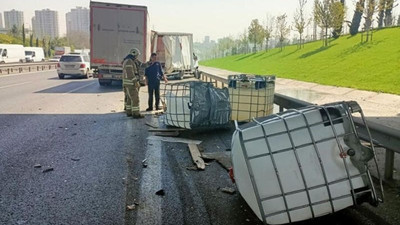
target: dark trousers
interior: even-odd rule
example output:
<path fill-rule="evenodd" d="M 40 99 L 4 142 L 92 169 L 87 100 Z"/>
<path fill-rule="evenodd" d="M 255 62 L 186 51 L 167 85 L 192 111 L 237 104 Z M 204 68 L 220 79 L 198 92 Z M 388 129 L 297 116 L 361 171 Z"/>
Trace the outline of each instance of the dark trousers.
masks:
<path fill-rule="evenodd" d="M 156 108 L 160 107 L 159 106 L 160 100 L 160 87 L 158 86 L 148 86 L 148 92 L 149 96 L 148 103 L 149 108 L 153 109 L 153 93 L 155 94 L 156 104 Z"/>

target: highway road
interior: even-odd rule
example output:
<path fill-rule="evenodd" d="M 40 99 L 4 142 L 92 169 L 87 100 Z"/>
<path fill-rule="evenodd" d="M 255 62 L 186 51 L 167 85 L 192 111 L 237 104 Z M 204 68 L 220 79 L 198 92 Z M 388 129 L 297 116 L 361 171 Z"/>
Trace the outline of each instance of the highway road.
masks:
<path fill-rule="evenodd" d="M 224 193 L 219 189 L 226 187 L 235 188 L 226 171 L 216 161 L 211 161 L 204 171 L 194 171 L 186 169 L 193 164 L 186 144 L 162 142 L 158 140 L 148 139 L 150 135 L 146 122 L 157 123 L 159 118 L 152 114 L 147 114 L 145 118 L 136 120 L 126 117 L 123 112 L 123 95 L 121 85 L 115 84 L 109 87 L 100 87 L 95 79 L 70 79 L 58 80 L 55 70 L 25 74 L 0 76 L 0 224 L 162 224 L 261 224 L 251 210 L 237 192 L 232 195 Z M 366 208 L 350 208 L 334 214 L 297 224 L 390 224 L 378 218 L 369 217 Z M 181 137 L 202 141 L 201 148 L 207 152 L 229 150 L 232 129 L 197 132 L 182 132 Z M 146 95 L 144 87 L 141 92 L 141 108 L 146 109 Z M 161 189 L 165 192 L 164 196 L 155 195 Z M 126 209 L 133 204 L 135 209 Z M 141 165 L 144 159 L 147 167 Z"/>

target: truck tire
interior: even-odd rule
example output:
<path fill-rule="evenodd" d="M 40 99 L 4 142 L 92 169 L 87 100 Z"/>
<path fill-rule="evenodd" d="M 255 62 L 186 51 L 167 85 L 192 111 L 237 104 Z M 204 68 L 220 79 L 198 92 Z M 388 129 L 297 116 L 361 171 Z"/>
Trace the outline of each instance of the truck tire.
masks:
<path fill-rule="evenodd" d="M 64 79 L 64 74 L 60 74 L 58 75 L 59 79 Z"/>

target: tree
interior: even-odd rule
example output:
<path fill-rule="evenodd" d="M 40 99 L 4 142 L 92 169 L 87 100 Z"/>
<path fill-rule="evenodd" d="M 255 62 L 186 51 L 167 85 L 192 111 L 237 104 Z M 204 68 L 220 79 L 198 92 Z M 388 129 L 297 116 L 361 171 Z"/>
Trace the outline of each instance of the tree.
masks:
<path fill-rule="evenodd" d="M 391 26 L 393 25 L 393 21 L 392 10 L 395 6 L 394 5 L 394 0 L 386 0 L 385 17 L 385 18 L 384 22 L 386 27 Z"/>
<path fill-rule="evenodd" d="M 51 57 L 51 52 L 52 48 L 51 47 L 51 40 L 49 39 L 47 47 L 48 55 L 48 57 Z"/>
<path fill-rule="evenodd" d="M 36 40 L 35 46 L 38 47 L 39 47 L 39 39 L 37 37 Z"/>
<path fill-rule="evenodd" d="M 340 0 L 340 2 L 336 1 L 333 2 L 331 6 L 332 19 L 332 23 L 333 29 L 332 35 L 334 38 L 338 38 L 342 33 L 343 25 L 346 13 L 345 2 L 344 0 Z"/>
<path fill-rule="evenodd" d="M 15 25 L 13 25 L 10 31 L 12 36 L 15 37 L 17 37 L 19 34 L 19 30 L 17 26 Z"/>
<path fill-rule="evenodd" d="M 278 16 L 276 20 L 276 28 L 277 36 L 280 44 L 280 48 L 281 52 L 283 48 L 283 43 L 287 37 L 290 33 L 290 27 L 288 27 L 286 19 L 287 19 L 287 15 L 285 14 L 281 14 L 283 15 Z"/>
<path fill-rule="evenodd" d="M 90 35 L 86 32 L 72 31 L 74 32 L 69 32 L 66 40 L 68 45 L 73 45 L 78 48 L 88 48 L 90 45 Z"/>
<path fill-rule="evenodd" d="M 46 41 L 44 37 L 42 40 L 42 47 L 44 51 L 45 57 L 51 57 L 47 54 L 46 47 Z"/>
<path fill-rule="evenodd" d="M 338 38 L 341 35 L 342 31 L 343 24 L 346 12 L 344 5 L 344 1 L 332 1 L 330 5 L 330 11 L 332 19 L 332 25 L 331 23 L 333 30 L 332 35 L 334 38 Z"/>
<path fill-rule="evenodd" d="M 383 27 L 383 23 L 385 14 L 385 11 L 387 0 L 379 0 L 378 7 L 378 28 L 382 28 Z"/>
<path fill-rule="evenodd" d="M 253 19 L 248 29 L 248 37 L 251 43 L 252 42 L 254 45 L 254 50 L 255 52 L 257 48 L 257 44 L 261 44 L 263 42 L 264 38 L 264 31 L 263 27 L 260 24 L 258 20 L 259 19 Z"/>
<path fill-rule="evenodd" d="M 247 33 L 247 32 L 246 28 L 243 33 L 239 35 L 239 52 L 242 53 L 246 53 L 246 55 L 249 51 L 249 41 Z"/>
<path fill-rule="evenodd" d="M 29 45 L 31 47 L 33 47 L 33 34 L 30 34 Z"/>
<path fill-rule="evenodd" d="M 376 5 L 377 7 L 376 0 L 368 0 L 367 7 L 366 6 L 364 10 L 365 15 L 364 18 L 365 20 L 364 25 L 364 29 L 366 32 L 367 37 L 366 40 L 368 43 L 369 37 L 369 31 L 371 28 L 373 21 L 373 16 L 376 11 Z"/>
<path fill-rule="evenodd" d="M 25 28 L 23 23 L 22 28 L 22 40 L 24 47 L 25 45 L 26 38 L 25 35 Z"/>
<path fill-rule="evenodd" d="M 399 14 L 397 22 L 397 26 L 400 26 L 400 16 Z"/>
<path fill-rule="evenodd" d="M 305 17 L 304 13 L 306 2 L 307 4 L 307 0 L 299 0 L 299 7 L 296 11 L 294 17 L 294 22 L 295 32 L 296 30 L 299 34 L 299 47 L 302 48 L 303 44 L 303 40 L 302 38 L 305 28 L 308 26 L 309 22 Z"/>
<path fill-rule="evenodd" d="M 266 44 L 265 46 L 265 50 L 268 51 L 269 47 L 269 42 L 273 35 L 272 36 L 273 32 L 274 17 L 267 16 L 267 19 L 265 23 L 264 36 Z"/>
<path fill-rule="evenodd" d="M 356 6 L 353 17 L 350 27 L 350 34 L 353 35 L 357 34 L 358 32 L 365 5 L 365 0 L 359 0 L 356 4 Z"/>
<path fill-rule="evenodd" d="M 320 0 L 315 0 L 314 9 L 314 14 L 315 20 L 320 28 L 324 31 L 324 46 L 328 46 L 328 29 L 332 27 L 332 19 L 331 8 L 332 0 L 322 0 L 322 2 L 318 1 Z"/>

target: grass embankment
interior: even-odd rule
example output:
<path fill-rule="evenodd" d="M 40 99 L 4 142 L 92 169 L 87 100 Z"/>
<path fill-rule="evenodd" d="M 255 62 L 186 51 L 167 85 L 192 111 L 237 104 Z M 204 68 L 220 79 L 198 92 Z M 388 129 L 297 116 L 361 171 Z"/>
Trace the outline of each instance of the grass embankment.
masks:
<path fill-rule="evenodd" d="M 365 43 L 360 43 L 361 38 L 361 34 L 353 36 L 344 36 L 335 40 L 331 40 L 328 47 L 322 47 L 322 41 L 318 41 L 305 44 L 304 48 L 299 49 L 294 45 L 285 47 L 282 51 L 278 48 L 260 52 L 248 54 L 237 55 L 200 62 L 201 65 L 236 71 L 245 73 L 262 74 L 273 74 L 281 78 L 286 78 L 322 84 L 353 88 L 363 90 L 400 94 L 400 27 L 379 30 L 373 33 L 373 41 Z"/>

